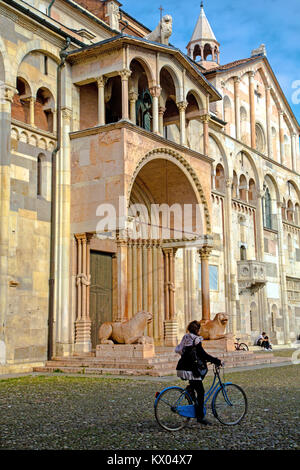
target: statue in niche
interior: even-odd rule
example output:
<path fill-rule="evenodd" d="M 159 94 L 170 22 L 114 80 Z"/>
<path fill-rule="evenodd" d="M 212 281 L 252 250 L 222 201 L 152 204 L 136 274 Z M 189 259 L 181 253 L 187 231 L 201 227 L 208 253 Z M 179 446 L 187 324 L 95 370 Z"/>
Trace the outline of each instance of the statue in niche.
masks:
<path fill-rule="evenodd" d="M 151 121 L 152 117 L 151 113 L 152 103 L 152 98 L 150 93 L 149 90 L 144 90 L 139 96 L 137 101 L 136 103 L 136 107 L 137 125 L 145 129 L 146 130 L 151 131 Z"/>

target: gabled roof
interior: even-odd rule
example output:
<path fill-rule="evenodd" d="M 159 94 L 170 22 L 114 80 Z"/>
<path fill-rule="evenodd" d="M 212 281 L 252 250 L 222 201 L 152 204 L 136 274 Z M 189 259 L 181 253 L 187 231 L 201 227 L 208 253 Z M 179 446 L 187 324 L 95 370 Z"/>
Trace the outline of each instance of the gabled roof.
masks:
<path fill-rule="evenodd" d="M 216 101 L 222 99 L 222 97 L 215 87 L 210 83 L 199 69 L 199 67 L 186 55 L 180 50 L 171 45 L 166 45 L 145 39 L 125 34 L 120 34 L 116 36 L 72 51 L 67 52 L 67 57 L 70 62 L 78 61 L 80 57 L 84 58 L 96 55 L 105 50 L 109 50 L 110 48 L 121 47 L 124 43 L 126 44 L 139 45 L 148 49 L 152 49 L 154 51 L 161 51 L 173 55 L 195 78 L 200 79 L 202 85 L 206 90 L 209 93 L 211 101 Z"/>
<path fill-rule="evenodd" d="M 291 116 L 299 131 L 300 130 L 300 126 L 291 108 L 281 87 L 271 66 L 265 54 L 260 54 L 252 56 L 252 57 L 234 61 L 227 64 L 221 65 L 208 70 L 202 73 L 207 77 L 208 80 L 212 79 L 215 75 L 225 73 L 231 70 L 242 68 L 244 65 L 258 61 L 262 61 L 266 67 L 272 79 L 282 98 L 282 99 L 290 113 Z"/>

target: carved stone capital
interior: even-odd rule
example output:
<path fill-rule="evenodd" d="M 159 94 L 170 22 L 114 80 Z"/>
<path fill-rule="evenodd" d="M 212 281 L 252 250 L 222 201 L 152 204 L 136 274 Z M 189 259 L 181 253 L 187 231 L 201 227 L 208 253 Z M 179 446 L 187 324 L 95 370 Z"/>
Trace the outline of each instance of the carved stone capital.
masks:
<path fill-rule="evenodd" d="M 132 101 L 137 101 L 138 97 L 138 94 L 136 92 L 132 91 L 129 93 L 129 100 Z"/>
<path fill-rule="evenodd" d="M 201 260 L 208 260 L 210 256 L 212 251 L 212 247 L 206 246 L 202 246 L 198 251 Z"/>
<path fill-rule="evenodd" d="M 96 80 L 98 87 L 98 88 L 103 87 L 104 87 L 107 81 L 107 76 L 106 78 L 103 74 L 103 76 L 97 77 Z"/>
<path fill-rule="evenodd" d="M 160 96 L 162 88 L 158 85 L 154 85 L 156 86 L 151 87 L 149 90 L 151 94 L 152 97 L 154 97 L 158 98 Z"/>
<path fill-rule="evenodd" d="M 200 121 L 204 123 L 208 123 L 210 119 L 210 115 L 209 114 L 205 114 L 201 116 L 200 117 Z"/>
<path fill-rule="evenodd" d="M 3 85 L 0 85 L 0 99 L 12 103 L 15 92 L 16 94 L 16 90 L 15 88 L 5 84 L 1 84 Z"/>
<path fill-rule="evenodd" d="M 124 70 L 119 71 L 119 75 L 121 76 L 121 80 L 123 81 L 127 81 L 131 75 L 131 70 L 127 69 L 122 69 Z"/>
<path fill-rule="evenodd" d="M 185 101 L 180 101 L 182 102 L 178 102 L 176 103 L 180 113 L 181 112 L 182 112 L 186 110 L 188 103 Z"/>
<path fill-rule="evenodd" d="M 72 118 L 72 113 L 73 115 L 72 109 L 66 107 L 61 109 L 62 114 L 62 118 L 65 120 L 69 120 L 69 122 Z"/>

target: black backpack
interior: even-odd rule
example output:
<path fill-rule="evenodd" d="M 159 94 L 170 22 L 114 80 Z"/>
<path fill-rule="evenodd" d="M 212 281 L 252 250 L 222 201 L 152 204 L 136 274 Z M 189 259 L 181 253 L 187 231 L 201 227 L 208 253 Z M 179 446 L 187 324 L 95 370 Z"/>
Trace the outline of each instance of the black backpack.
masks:
<path fill-rule="evenodd" d="M 208 370 L 206 361 L 202 361 L 197 354 L 197 348 L 195 344 L 194 345 L 195 339 L 192 346 L 187 346 L 183 349 L 183 353 L 179 361 L 176 370 L 185 370 L 192 371 L 194 377 L 197 378 L 201 377 L 203 379 L 207 373 Z"/>

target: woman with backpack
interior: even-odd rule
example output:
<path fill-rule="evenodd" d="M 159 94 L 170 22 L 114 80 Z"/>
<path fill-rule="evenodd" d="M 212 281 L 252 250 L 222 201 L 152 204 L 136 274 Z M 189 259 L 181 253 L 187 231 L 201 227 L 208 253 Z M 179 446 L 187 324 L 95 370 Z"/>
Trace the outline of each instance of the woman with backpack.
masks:
<path fill-rule="evenodd" d="M 184 380 L 189 380 L 188 392 L 195 403 L 197 421 L 202 424 L 206 425 L 211 423 L 206 419 L 204 417 L 203 411 L 204 401 L 204 393 L 203 380 L 207 372 L 207 362 L 210 362 L 218 366 L 222 366 L 220 359 L 211 356 L 204 351 L 201 343 L 204 339 L 199 334 L 201 325 L 199 321 L 194 320 L 187 326 L 187 334 L 184 335 L 179 345 L 175 348 L 175 352 L 181 355 L 181 357 L 176 368 L 177 372 L 177 376 Z M 196 398 L 195 391 L 197 395 Z"/>

